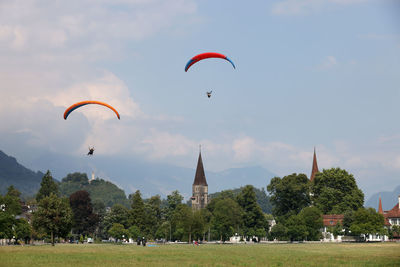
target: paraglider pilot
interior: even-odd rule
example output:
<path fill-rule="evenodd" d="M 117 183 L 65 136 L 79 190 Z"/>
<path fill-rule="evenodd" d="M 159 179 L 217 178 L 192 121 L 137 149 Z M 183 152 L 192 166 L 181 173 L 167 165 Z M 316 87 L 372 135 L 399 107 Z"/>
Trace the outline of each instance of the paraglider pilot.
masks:
<path fill-rule="evenodd" d="M 94 147 L 90 148 L 89 146 L 89 153 L 88 151 L 87 155 L 92 156 L 94 152 L 95 148 L 94 150 Z"/>
<path fill-rule="evenodd" d="M 210 98 L 212 93 L 212 91 L 208 92 L 207 93 L 208 98 Z"/>

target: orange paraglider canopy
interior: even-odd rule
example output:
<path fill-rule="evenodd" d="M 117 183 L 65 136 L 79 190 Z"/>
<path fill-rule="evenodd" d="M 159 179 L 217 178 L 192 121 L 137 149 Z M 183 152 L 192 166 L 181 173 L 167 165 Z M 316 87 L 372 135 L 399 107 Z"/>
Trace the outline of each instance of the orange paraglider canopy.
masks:
<path fill-rule="evenodd" d="M 110 109 L 114 111 L 118 118 L 119 120 L 120 118 L 120 116 L 116 109 L 111 106 L 108 104 L 103 102 L 97 101 L 82 101 L 77 103 L 76 103 L 71 106 L 65 110 L 64 115 L 64 119 L 66 120 L 70 113 L 76 109 L 85 105 L 91 104 L 95 104 L 102 105 L 109 108 Z"/>

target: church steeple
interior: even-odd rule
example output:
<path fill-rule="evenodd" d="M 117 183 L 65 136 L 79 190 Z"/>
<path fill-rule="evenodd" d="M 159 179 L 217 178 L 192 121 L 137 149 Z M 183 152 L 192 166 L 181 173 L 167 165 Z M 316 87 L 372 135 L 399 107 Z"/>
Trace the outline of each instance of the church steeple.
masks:
<path fill-rule="evenodd" d="M 381 197 L 379 197 L 379 207 L 378 212 L 379 214 L 383 214 L 383 210 L 382 205 Z"/>
<path fill-rule="evenodd" d="M 204 208 L 205 208 L 209 201 L 208 194 L 208 185 L 206 179 L 202 160 L 201 151 L 200 149 L 199 154 L 198 161 L 194 180 L 192 188 L 192 198 L 191 196 L 193 210 L 198 210 Z"/>
<path fill-rule="evenodd" d="M 315 148 L 314 146 L 314 150 L 313 161 L 312 170 L 310 178 L 310 179 L 312 182 L 316 174 L 317 173 L 319 172 L 318 168 L 316 155 Z"/>
<path fill-rule="evenodd" d="M 193 185 L 201 185 L 208 186 L 205 175 L 202 159 L 201 155 L 201 151 L 200 150 L 198 160 L 195 177 Z"/>

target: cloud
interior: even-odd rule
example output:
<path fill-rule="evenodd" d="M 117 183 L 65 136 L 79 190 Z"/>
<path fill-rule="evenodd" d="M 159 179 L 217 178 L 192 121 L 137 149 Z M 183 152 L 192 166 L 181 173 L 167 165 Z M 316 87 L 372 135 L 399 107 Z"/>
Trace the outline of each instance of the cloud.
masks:
<path fill-rule="evenodd" d="M 116 107 L 121 116 L 137 117 L 142 115 L 142 111 L 140 109 L 138 104 L 134 102 L 134 101 L 127 86 L 116 76 L 112 73 L 104 71 L 102 76 L 98 77 L 94 80 L 81 82 L 81 83 L 74 84 L 62 91 L 51 94 L 45 97 L 56 106 L 61 106 L 65 108 L 69 107 L 71 104 L 85 100 L 95 100 L 105 102 L 114 107 Z M 115 114 L 102 107 L 90 108 L 79 109 L 73 112 L 82 112 L 84 115 L 92 120 L 102 120 L 115 118 Z"/>
<path fill-rule="evenodd" d="M 167 33 L 174 30 L 181 20 L 188 16 L 195 14 L 197 7 L 193 0 L 176 0 L 164 1 L 160 0 L 140 1 L 135 0 L 117 1 L 72 0 L 67 2 L 46 0 L 40 2 L 31 0 L 2 1 L 0 15 L 0 48 L 27 53 L 28 58 L 32 58 L 54 62 L 62 60 L 66 62 L 106 59 L 115 59 L 115 57 L 122 57 L 121 51 L 126 41 L 140 41 L 153 36 L 160 32 Z"/>
<path fill-rule="evenodd" d="M 276 15 L 305 15 L 318 12 L 333 5 L 348 5 L 366 2 L 369 0 L 284 0 L 278 2 L 273 5 L 271 12 Z"/>
<path fill-rule="evenodd" d="M 94 1 L 90 0 L 54 1 L 17 0 L 15 1 L 1 1 L 0 6 L 0 56 L 2 60 L 0 67 L 0 136 L 27 148 L 38 147 L 54 151 L 61 150 L 71 154 L 80 153 L 87 148 L 88 144 L 99 146 L 109 153 L 144 153 L 149 150 L 152 157 L 162 155 L 166 152 L 151 150 L 161 138 L 180 139 L 179 135 L 164 132 L 159 125 L 163 123 L 181 123 L 183 119 L 162 114 L 151 116 L 143 112 L 134 98 L 135 88 L 130 88 L 114 73 L 106 69 L 100 69 L 94 63 L 104 59 L 117 60 L 123 56 L 126 50 L 125 45 L 155 37 L 159 32 L 175 34 L 175 29 L 185 17 L 195 15 L 197 7 L 193 0 L 173 0 L 169 1 L 155 0 L 106 0 Z M 116 120 L 113 113 L 102 107 L 92 106 L 76 110 L 66 122 L 61 118 L 65 108 L 76 102 L 91 99 L 107 102 L 116 108 L 121 115 L 121 121 Z M 153 124 L 154 131 L 149 128 L 148 124 Z"/>
<path fill-rule="evenodd" d="M 327 56 L 320 65 L 317 66 L 317 69 L 321 70 L 325 70 L 330 69 L 338 65 L 338 63 L 337 59 L 333 56 Z"/>
<path fill-rule="evenodd" d="M 243 138 L 234 140 L 233 143 L 232 148 L 234 152 L 234 159 L 237 161 L 246 161 L 250 160 L 252 156 L 257 149 L 256 143 L 254 139 L 249 137 L 245 137 Z"/>

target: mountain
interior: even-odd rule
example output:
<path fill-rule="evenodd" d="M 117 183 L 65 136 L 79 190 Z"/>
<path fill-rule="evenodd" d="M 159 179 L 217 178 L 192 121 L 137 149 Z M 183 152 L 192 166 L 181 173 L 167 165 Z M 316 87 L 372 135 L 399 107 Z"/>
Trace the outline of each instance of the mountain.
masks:
<path fill-rule="evenodd" d="M 128 207 L 129 203 L 124 191 L 112 183 L 99 178 L 89 181 L 87 175 L 83 173 L 74 173 L 66 175 L 68 177 L 63 178 L 59 186 L 62 195 L 68 197 L 73 193 L 79 190 L 84 190 L 89 192 L 92 203 L 97 202 L 103 202 L 106 207 L 111 207 L 115 204 L 120 204 L 124 205 Z"/>
<path fill-rule="evenodd" d="M 18 163 L 16 159 L 7 155 L 0 150 L 0 194 L 5 194 L 9 186 L 12 185 L 19 190 L 22 194 L 26 196 L 30 196 L 36 194 L 40 187 L 41 180 L 44 175 L 41 171 L 35 172 L 25 167 Z"/>
<path fill-rule="evenodd" d="M 61 178 L 72 172 L 81 172 L 89 174 L 93 172 L 98 176 L 110 181 L 124 189 L 127 194 L 140 190 L 145 199 L 153 195 L 158 194 L 164 197 L 174 190 L 178 190 L 186 199 L 191 196 L 192 185 L 195 174 L 195 169 L 197 161 L 193 162 L 193 168 L 187 168 L 156 162 L 146 161 L 139 158 L 126 158 L 115 156 L 107 156 L 97 155 L 90 157 L 75 158 L 71 156 L 49 155 L 36 159 L 33 165 L 39 169 L 49 168 L 55 177 Z M 209 192 L 215 192 L 231 188 L 238 188 L 245 185 L 250 184 L 257 188 L 266 187 L 272 178 L 276 175 L 264 168 L 258 166 L 241 168 L 235 168 L 229 169 L 219 172 L 212 172 L 207 170 L 207 166 L 205 165 L 205 171 L 206 177 L 209 187 Z"/>
<path fill-rule="evenodd" d="M 89 177 L 93 171 L 95 176 L 111 182 L 120 188 L 124 189 L 127 195 L 133 193 L 137 190 L 141 191 L 143 198 L 147 198 L 157 194 L 165 198 L 171 191 L 177 190 L 187 199 L 191 196 L 192 184 L 194 179 L 197 160 L 193 162 L 193 168 L 186 168 L 157 162 L 147 161 L 143 159 L 131 157 L 127 158 L 119 156 L 95 155 L 93 157 L 81 156 L 74 156 L 47 152 L 38 154 L 35 158 L 25 162 L 23 164 L 37 170 L 50 170 L 54 178 L 60 180 L 68 174 L 76 172 L 87 173 Z M 207 170 L 207 165 L 205 165 L 205 171 L 210 193 L 233 188 L 238 188 L 245 185 L 250 184 L 257 188 L 266 187 L 269 183 L 271 178 L 276 175 L 264 168 L 256 166 L 250 167 L 229 169 L 219 172 L 212 172 Z"/>
<path fill-rule="evenodd" d="M 392 209 L 395 205 L 399 201 L 398 198 L 400 194 L 400 185 L 399 185 L 391 192 L 388 191 L 384 192 L 379 192 L 374 194 L 366 201 L 364 206 L 368 207 L 372 207 L 378 210 L 379 202 L 379 197 L 381 197 L 383 210 L 388 210 Z"/>
<path fill-rule="evenodd" d="M 75 173 L 69 174 L 59 182 L 56 180 L 59 184 L 61 193 L 65 196 L 67 196 L 79 190 L 85 190 L 89 192 L 93 201 L 102 201 L 107 206 L 111 206 L 117 203 L 128 205 L 128 201 L 124 191 L 111 182 L 98 178 L 93 181 L 89 182 L 86 174 Z M 6 194 L 8 186 L 12 185 L 16 188 L 25 196 L 34 196 L 38 191 L 44 174 L 41 171 L 35 172 L 18 163 L 16 159 L 5 154 L 4 152 L 0 151 L 0 194 Z"/>

